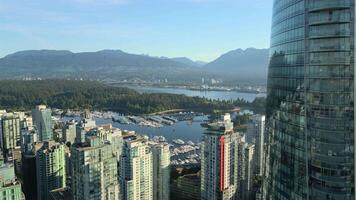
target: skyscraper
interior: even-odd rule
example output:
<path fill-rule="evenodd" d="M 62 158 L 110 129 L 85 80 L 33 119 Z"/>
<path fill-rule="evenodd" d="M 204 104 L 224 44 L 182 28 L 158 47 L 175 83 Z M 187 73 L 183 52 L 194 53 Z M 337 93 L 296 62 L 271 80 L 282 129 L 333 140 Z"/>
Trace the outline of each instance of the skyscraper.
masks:
<path fill-rule="evenodd" d="M 274 0 L 273 13 L 268 84 L 266 127 L 268 142 L 264 187 L 263 191 L 266 199 L 311 199 L 315 200 L 328 199 L 341 199 L 350 200 L 355 198 L 355 163 L 354 154 L 355 134 L 354 67 L 355 57 L 354 53 L 355 0 Z"/>
<path fill-rule="evenodd" d="M 247 132 L 246 136 L 248 137 L 252 137 L 252 141 L 248 141 L 256 146 L 255 147 L 255 152 L 254 156 L 255 162 L 255 168 L 254 173 L 261 176 L 263 172 L 264 160 L 264 141 L 265 133 L 264 135 L 265 127 L 265 117 L 266 116 L 257 114 L 258 115 L 253 115 L 251 120 L 248 124 Z"/>
<path fill-rule="evenodd" d="M 33 153 L 33 147 L 35 146 L 35 142 L 37 142 L 37 130 L 32 127 L 28 127 L 21 130 L 21 138 L 22 136 L 21 143 L 21 150 L 23 154 L 25 154 L 29 155 Z"/>
<path fill-rule="evenodd" d="M 8 159 L 8 157 L 12 157 L 12 150 L 21 145 L 20 123 L 20 118 L 16 115 L 12 114 L 8 114 L 3 116 L 1 122 L 2 126 L 1 145 L 2 150 L 5 158 Z"/>
<path fill-rule="evenodd" d="M 122 152 L 123 141 L 122 136 L 122 132 L 120 129 L 112 127 L 112 124 L 105 124 L 107 125 L 96 126 L 98 127 L 91 129 L 87 134 L 86 132 L 86 137 L 96 136 L 103 142 L 108 142 L 110 143 L 113 150 L 113 152 L 116 156 L 119 163 L 120 159 Z"/>
<path fill-rule="evenodd" d="M 51 140 L 53 139 L 53 135 L 52 124 L 53 124 L 51 114 L 52 113 L 50 109 L 46 108 L 46 106 L 42 105 L 38 105 L 40 106 L 36 106 L 36 108 L 32 110 L 32 113 L 33 125 L 36 126 L 37 132 L 38 130 L 39 141 L 46 141 Z"/>
<path fill-rule="evenodd" d="M 153 162 L 153 199 L 158 200 L 169 200 L 170 198 L 170 154 L 169 145 L 167 144 L 154 144 L 153 146 L 152 144 Z"/>
<path fill-rule="evenodd" d="M 194 174 L 188 174 L 181 176 L 174 180 L 172 180 L 171 187 L 171 195 L 170 199 L 175 200 L 197 200 L 201 199 L 201 189 L 200 191 L 201 185 L 201 180 L 199 172 Z"/>
<path fill-rule="evenodd" d="M 220 121 L 209 124 L 208 130 L 204 134 L 202 139 L 201 160 L 201 200 L 235 199 L 238 185 L 238 150 L 239 134 L 233 131 L 233 123 L 231 122 L 230 115 L 226 113 Z"/>
<path fill-rule="evenodd" d="M 84 118 L 86 119 L 82 119 L 78 124 L 77 122 L 76 128 L 76 132 L 75 143 L 85 143 L 85 136 L 87 132 L 96 127 L 96 123 L 95 120 L 90 118 L 91 119 Z"/>
<path fill-rule="evenodd" d="M 253 184 L 255 168 L 255 157 L 254 159 L 255 153 L 255 146 L 254 144 L 250 144 L 244 141 L 244 138 L 241 138 L 241 140 L 239 140 L 238 155 L 238 178 L 239 186 L 238 190 L 237 199 L 244 200 L 254 199 L 253 196 Z"/>
<path fill-rule="evenodd" d="M 66 170 L 65 149 L 64 144 L 59 144 L 53 141 L 47 141 L 45 142 L 36 144 L 36 165 L 37 187 L 37 191 L 38 199 L 43 200 L 49 199 L 49 192 L 56 189 L 61 188 L 66 188 Z"/>
<path fill-rule="evenodd" d="M 112 145 L 108 143 L 104 143 L 99 137 L 95 136 L 85 138 L 87 142 L 73 145 L 71 149 L 71 160 L 72 192 L 74 200 L 120 200 L 119 193 L 118 175 L 117 164 L 117 158 L 112 148 Z"/>
<path fill-rule="evenodd" d="M 132 135 L 124 137 L 124 141 L 123 152 L 120 163 L 120 179 L 121 188 L 122 200 L 138 200 L 142 199 L 149 200 L 153 200 L 153 167 L 152 152 L 150 147 L 145 139 L 139 136 L 135 135 Z"/>

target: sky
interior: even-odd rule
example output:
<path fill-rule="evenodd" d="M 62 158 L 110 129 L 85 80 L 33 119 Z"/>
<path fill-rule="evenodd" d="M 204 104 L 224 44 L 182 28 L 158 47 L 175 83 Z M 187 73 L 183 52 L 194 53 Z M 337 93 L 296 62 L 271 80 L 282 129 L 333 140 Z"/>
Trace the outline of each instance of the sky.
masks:
<path fill-rule="evenodd" d="M 119 49 L 131 53 L 155 56 L 178 57 L 188 57 L 195 60 L 210 61 L 227 52 L 239 48 L 268 48 L 269 44 L 271 22 L 272 0 L 0 0 L 0 57 L 22 50 L 39 49 L 46 49 L 69 50 L 73 52 L 96 51 L 104 49 Z"/>

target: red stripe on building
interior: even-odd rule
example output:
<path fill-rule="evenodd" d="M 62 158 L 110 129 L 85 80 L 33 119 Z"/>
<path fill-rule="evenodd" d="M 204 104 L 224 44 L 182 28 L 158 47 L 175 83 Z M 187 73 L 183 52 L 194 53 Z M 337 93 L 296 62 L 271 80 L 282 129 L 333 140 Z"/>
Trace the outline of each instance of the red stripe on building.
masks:
<path fill-rule="evenodd" d="M 223 135 L 220 139 L 220 191 L 222 192 L 224 189 L 224 142 L 225 144 L 224 140 L 224 136 Z"/>

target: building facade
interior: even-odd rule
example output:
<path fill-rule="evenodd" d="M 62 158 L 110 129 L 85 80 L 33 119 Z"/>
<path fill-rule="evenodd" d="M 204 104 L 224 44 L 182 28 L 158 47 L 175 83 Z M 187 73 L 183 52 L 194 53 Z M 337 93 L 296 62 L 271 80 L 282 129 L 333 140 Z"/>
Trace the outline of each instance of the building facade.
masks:
<path fill-rule="evenodd" d="M 258 115 L 253 115 L 251 121 L 248 123 L 247 134 L 245 134 L 249 137 L 252 137 L 252 141 L 250 143 L 254 144 L 255 146 L 255 156 L 254 154 L 255 161 L 255 165 L 254 174 L 261 176 L 262 176 L 263 172 L 264 160 L 264 141 L 265 133 L 264 135 L 265 127 L 265 117 L 266 116 L 257 114 Z"/>
<path fill-rule="evenodd" d="M 122 132 L 120 129 L 112 127 L 112 124 L 107 124 L 105 125 L 101 125 L 88 131 L 85 135 L 85 139 L 86 138 L 94 136 L 98 137 L 102 142 L 111 144 L 112 150 L 115 155 L 117 158 L 118 164 L 119 164 L 122 152 L 123 144 Z"/>
<path fill-rule="evenodd" d="M 39 140 L 40 141 L 45 141 L 52 140 L 53 138 L 53 132 L 52 128 L 53 128 L 52 116 L 52 111 L 45 106 L 43 105 L 38 105 L 40 106 L 36 106 L 36 108 L 32 110 L 32 116 L 33 124 L 36 128 L 38 132 Z"/>
<path fill-rule="evenodd" d="M 148 200 L 153 200 L 153 159 L 152 152 L 150 147 L 145 139 L 135 135 L 124 138 L 123 152 L 120 163 L 120 180 L 121 188 L 122 200 L 139 200 L 143 199 Z"/>
<path fill-rule="evenodd" d="M 208 130 L 203 135 L 201 153 L 201 199 L 204 200 L 235 199 L 237 194 L 238 184 L 238 150 L 239 134 L 233 131 L 233 123 L 231 122 L 230 115 L 226 114 L 220 121 L 209 124 Z"/>
<path fill-rule="evenodd" d="M 27 128 L 23 128 L 21 131 L 21 135 L 22 139 L 21 140 L 21 150 L 23 154 L 27 154 L 28 155 L 33 153 L 33 146 L 34 148 L 36 141 L 37 143 L 37 133 L 36 129 L 31 128 L 33 127 L 29 127 Z"/>
<path fill-rule="evenodd" d="M 169 200 L 170 198 L 170 154 L 169 145 L 167 144 L 154 144 L 153 146 L 152 144 L 153 162 L 153 199 L 158 200 Z"/>
<path fill-rule="evenodd" d="M 1 147 L 5 158 L 12 157 L 12 150 L 16 148 L 21 146 L 20 122 L 20 117 L 14 114 L 7 114 L 2 117 L 1 122 L 2 133 L 1 138 Z"/>
<path fill-rule="evenodd" d="M 199 174 L 186 174 L 188 175 L 179 176 L 176 180 L 172 180 L 171 187 L 171 199 L 174 200 L 200 200 L 201 198 L 201 189 L 200 191 L 201 183 L 201 178 Z"/>
<path fill-rule="evenodd" d="M 12 164 L 4 163 L 2 159 L 0 162 L 0 199 L 23 200 L 25 199 L 24 195 L 22 192 L 21 186 L 20 182 L 16 179 L 14 167 Z"/>
<path fill-rule="evenodd" d="M 44 200 L 49 199 L 49 195 L 50 191 L 60 188 L 66 188 L 66 164 L 65 149 L 64 144 L 59 144 L 53 141 L 47 141 L 43 143 L 36 144 L 36 165 L 37 187 L 37 194 L 39 200 Z"/>
<path fill-rule="evenodd" d="M 111 144 L 102 142 L 97 136 L 88 137 L 86 143 L 76 144 L 71 148 L 71 160 L 72 194 L 74 200 L 119 200 L 120 198 L 118 179 L 117 160 L 116 156 L 113 151 Z"/>
<path fill-rule="evenodd" d="M 268 139 L 264 185 L 263 191 L 265 199 L 311 199 L 315 200 L 330 199 L 339 199 L 348 200 L 355 199 L 355 157 L 354 153 L 355 131 L 354 93 L 355 59 L 354 45 L 355 39 L 355 0 L 274 0 L 273 13 L 267 98 L 266 132 Z"/>
<path fill-rule="evenodd" d="M 244 200 L 255 199 L 254 197 L 253 190 L 254 182 L 253 182 L 255 175 L 255 146 L 254 144 L 250 144 L 244 141 L 243 137 L 239 142 L 238 153 L 238 182 L 239 186 L 237 194 L 237 199 Z"/>
<path fill-rule="evenodd" d="M 75 143 L 76 133 L 76 123 L 74 121 L 71 121 L 67 122 L 64 126 L 62 130 L 63 136 L 63 141 L 66 143 L 74 144 Z"/>

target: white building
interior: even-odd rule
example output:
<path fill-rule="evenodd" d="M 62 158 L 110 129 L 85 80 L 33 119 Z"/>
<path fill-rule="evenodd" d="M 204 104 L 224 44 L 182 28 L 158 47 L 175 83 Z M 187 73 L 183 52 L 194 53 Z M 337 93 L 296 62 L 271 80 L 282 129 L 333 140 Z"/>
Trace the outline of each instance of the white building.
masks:
<path fill-rule="evenodd" d="M 239 134 L 233 131 L 233 124 L 230 118 L 230 114 L 225 114 L 220 121 L 209 124 L 209 128 L 204 134 L 202 139 L 201 160 L 201 200 L 213 200 L 224 199 L 228 200 L 236 198 L 236 194 L 238 187 L 238 148 Z"/>
<path fill-rule="evenodd" d="M 87 137 L 87 143 L 75 144 L 71 149 L 71 160 L 72 192 L 74 200 L 118 200 L 120 199 L 118 178 L 117 159 L 113 151 L 111 144 L 102 142 L 98 136 Z"/>
<path fill-rule="evenodd" d="M 123 152 L 121 157 L 119 178 L 121 187 L 122 200 L 153 200 L 153 158 L 151 149 L 147 142 L 144 138 L 135 135 L 131 135 L 124 138 Z"/>
<path fill-rule="evenodd" d="M 170 198 L 170 154 L 169 145 L 167 144 L 163 144 L 159 143 L 161 144 L 155 144 L 152 146 L 153 160 L 153 199 L 156 200 L 169 200 Z"/>
<path fill-rule="evenodd" d="M 67 122 L 64 126 L 62 130 L 63 136 L 63 141 L 66 143 L 74 144 L 75 143 L 76 133 L 76 122 L 74 121 L 71 121 Z"/>

